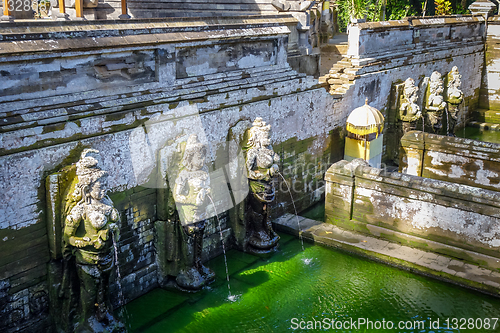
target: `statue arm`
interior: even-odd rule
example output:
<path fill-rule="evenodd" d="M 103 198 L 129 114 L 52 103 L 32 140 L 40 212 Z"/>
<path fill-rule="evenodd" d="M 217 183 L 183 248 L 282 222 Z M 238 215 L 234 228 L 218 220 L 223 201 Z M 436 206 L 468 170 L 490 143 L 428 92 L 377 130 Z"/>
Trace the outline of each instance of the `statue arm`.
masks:
<path fill-rule="evenodd" d="M 90 239 L 87 237 L 76 237 L 75 234 L 78 227 L 82 219 L 81 213 L 72 211 L 67 217 L 65 222 L 64 235 L 64 240 L 72 246 L 80 248 L 85 246 L 90 245 Z"/>
<path fill-rule="evenodd" d="M 441 102 L 436 106 L 434 105 L 435 101 L 435 97 L 431 97 L 428 102 L 427 108 L 426 109 L 430 111 L 438 111 L 443 110 L 446 106 L 446 102 L 443 101 Z M 439 98 L 438 101 L 436 102 L 439 102 Z"/>
<path fill-rule="evenodd" d="M 274 153 L 273 161 L 276 163 L 278 163 L 280 160 L 280 156 L 276 153 Z"/>
<path fill-rule="evenodd" d="M 109 225 L 109 229 L 112 230 L 113 233 L 116 239 L 118 239 L 120 230 L 119 229 L 118 224 L 120 221 L 120 216 L 118 210 L 115 208 L 113 208 L 110 215 L 110 222 L 113 222 Z"/>
<path fill-rule="evenodd" d="M 409 103 L 405 102 L 403 103 L 402 103 L 399 109 L 399 114 L 398 112 L 399 118 L 400 119 L 404 119 L 405 115 L 406 117 L 408 106 L 409 108 Z"/>
<path fill-rule="evenodd" d="M 187 185 L 187 177 L 184 177 L 181 173 L 176 180 L 175 183 L 173 193 L 173 197 L 175 202 L 184 204 L 187 203 L 187 198 L 186 196 L 182 194 L 185 190 L 185 186 Z"/>
<path fill-rule="evenodd" d="M 250 150 L 247 155 L 246 165 L 248 172 L 248 174 L 249 178 L 257 180 L 264 180 L 268 178 L 268 175 L 269 171 L 268 169 L 266 173 L 262 173 L 257 167 L 256 169 L 257 155 L 254 151 Z"/>

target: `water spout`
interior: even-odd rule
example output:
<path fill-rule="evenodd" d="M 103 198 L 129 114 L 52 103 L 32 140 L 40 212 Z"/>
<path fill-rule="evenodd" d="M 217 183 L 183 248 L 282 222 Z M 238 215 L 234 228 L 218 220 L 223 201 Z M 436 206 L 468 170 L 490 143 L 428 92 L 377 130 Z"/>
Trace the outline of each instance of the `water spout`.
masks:
<path fill-rule="evenodd" d="M 124 306 L 124 297 L 121 282 L 122 279 L 119 265 L 118 256 L 117 236 L 114 230 L 112 229 L 111 228 L 112 235 L 112 239 L 114 250 L 114 257 L 117 276 L 118 294 L 119 302 L 118 306 L 120 307 L 120 316 L 128 318 L 128 314 L 126 309 Z"/>
<path fill-rule="evenodd" d="M 300 227 L 300 222 L 298 218 L 298 215 L 295 204 L 294 203 L 293 197 L 291 193 L 290 188 L 283 175 L 279 172 L 277 172 L 281 177 L 286 185 L 291 198 L 293 207 L 294 207 L 295 215 L 297 222 L 298 226 L 299 238 L 301 242 L 302 251 L 304 251 L 304 244 L 302 235 L 302 231 Z"/>
<path fill-rule="evenodd" d="M 231 295 L 230 280 L 228 270 L 227 258 L 226 253 L 224 241 L 222 231 L 220 220 L 218 216 L 218 215 L 215 204 L 212 198 L 208 193 L 207 196 L 210 200 L 214 209 L 215 215 L 217 219 L 218 223 L 220 236 L 224 258 L 226 274 L 227 281 L 228 287 L 228 294 L 229 292 L 228 300 L 232 301 L 233 303 L 236 299 L 236 295 Z"/>
<path fill-rule="evenodd" d="M 446 134 L 448 137 L 449 133 L 449 116 L 448 107 L 445 108 L 446 116 Z"/>

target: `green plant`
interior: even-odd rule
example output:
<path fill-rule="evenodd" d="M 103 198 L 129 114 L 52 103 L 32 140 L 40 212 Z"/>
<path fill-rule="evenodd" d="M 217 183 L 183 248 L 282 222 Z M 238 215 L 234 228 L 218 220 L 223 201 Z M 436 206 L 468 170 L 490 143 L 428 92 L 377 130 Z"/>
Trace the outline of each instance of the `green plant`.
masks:
<path fill-rule="evenodd" d="M 436 15 L 447 15 L 451 14 L 452 9 L 451 4 L 451 2 L 447 0 L 435 0 L 435 11 Z"/>
<path fill-rule="evenodd" d="M 409 0 L 338 0 L 338 18 L 340 30 L 345 31 L 348 24 L 352 18 L 365 18 L 366 16 L 367 21 L 394 20 L 402 19 L 407 16 L 416 15 L 421 15 L 410 4 Z"/>

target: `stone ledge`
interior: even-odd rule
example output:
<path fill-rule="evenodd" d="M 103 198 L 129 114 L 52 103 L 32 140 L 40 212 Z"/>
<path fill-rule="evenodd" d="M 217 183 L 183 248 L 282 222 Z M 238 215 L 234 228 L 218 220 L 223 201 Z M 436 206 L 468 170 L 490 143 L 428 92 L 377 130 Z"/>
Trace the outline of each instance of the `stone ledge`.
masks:
<path fill-rule="evenodd" d="M 196 77 L 188 79 L 178 80 L 180 84 L 175 85 L 173 90 L 165 89 L 160 89 L 156 91 L 147 90 L 133 93 L 131 96 L 123 92 L 112 96 L 107 96 L 105 100 L 88 101 L 88 92 L 82 94 L 82 98 L 71 101 L 66 100 L 56 104 L 52 96 L 45 98 L 51 103 L 45 106 L 40 98 L 37 102 L 38 104 L 37 111 L 32 110 L 33 106 L 29 104 L 28 108 L 18 109 L 11 105 L 11 110 L 0 116 L 2 123 L 0 127 L 0 134 L 15 130 L 64 121 L 75 120 L 84 117 L 114 113 L 140 107 L 157 105 L 202 97 L 206 97 L 239 90 L 264 86 L 270 90 L 266 93 L 261 93 L 261 98 L 273 96 L 271 90 L 278 84 L 295 80 L 305 79 L 305 75 L 293 71 L 289 68 L 274 69 L 270 68 L 257 69 L 259 70 L 236 71 L 235 75 L 218 78 L 206 76 L 207 80 L 194 83 L 187 83 L 191 81 L 196 81 Z M 228 99 L 224 101 L 226 106 L 235 105 L 239 103 Z M 65 119 L 59 119 L 54 116 L 57 110 Z M 321 85 L 313 85 L 308 88 L 319 88 Z M 242 78 L 243 74 L 248 74 L 248 78 Z"/>
<path fill-rule="evenodd" d="M 97 102 L 92 111 L 86 108 L 71 116 L 76 118 L 54 119 L 55 123 L 40 125 L 35 121 L 16 124 L 25 128 L 8 128 L 2 125 L 3 146 L 0 150 L 0 156 L 14 153 L 83 139 L 98 135 L 111 133 L 136 128 L 152 118 L 157 112 L 162 112 L 162 121 L 175 117 L 183 117 L 189 115 L 177 114 L 176 108 L 180 101 L 190 101 L 197 104 L 199 113 L 212 112 L 219 109 L 271 99 L 315 90 L 322 89 L 321 85 L 311 84 L 298 75 L 293 78 L 285 76 L 281 79 L 276 79 L 272 82 L 261 82 L 256 85 L 263 84 L 266 89 L 262 91 L 257 87 L 251 87 L 241 91 L 239 86 L 235 86 L 234 90 L 230 93 L 230 99 L 226 99 L 228 92 L 218 92 L 208 93 L 204 91 L 196 93 L 173 91 L 155 94 L 149 94 L 145 96 L 121 98 L 121 95 L 115 95 L 115 100 L 108 100 L 102 103 Z M 59 105 L 62 109 L 77 109 L 84 100 L 80 100 L 74 104 Z M 291 92 L 290 86 L 298 87 Z"/>
<path fill-rule="evenodd" d="M 133 47 L 168 43 L 185 42 L 191 42 L 225 38 L 229 35 L 233 39 L 238 37 L 243 38 L 258 36 L 267 36 L 286 35 L 290 33 L 288 27 L 282 25 L 280 26 L 255 27 L 224 29 L 213 29 L 206 31 L 180 31 L 159 33 L 155 33 L 144 35 L 102 36 L 96 37 L 76 37 L 67 36 L 68 39 L 55 39 L 51 36 L 46 39 L 8 40 L 0 42 L 0 56 L 7 57 L 27 53 L 31 55 L 34 53 L 50 53 L 68 51 L 80 51 L 105 48 L 105 49 L 122 47 L 126 48 Z"/>
<path fill-rule="evenodd" d="M 494 123 L 480 122 L 472 121 L 474 122 L 469 122 L 468 125 L 475 128 L 479 128 L 482 130 L 500 131 L 500 124 Z"/>
<path fill-rule="evenodd" d="M 145 19 L 113 20 L 63 21 L 39 20 L 22 21 L 22 25 L 18 22 L 4 22 L 0 23 L 0 34 L 3 40 L 8 40 L 14 37 L 25 39 L 48 39 L 66 38 L 71 34 L 73 38 L 84 37 L 95 37 L 117 35 L 132 34 L 148 34 L 157 33 L 163 30 L 166 32 L 191 30 L 192 31 L 202 31 L 208 28 L 213 29 L 222 29 L 248 27 L 250 25 L 273 26 L 287 24 L 296 24 L 298 20 L 289 14 L 278 14 L 276 15 L 253 15 L 233 17 L 202 18 L 198 17 L 155 18 Z"/>
<path fill-rule="evenodd" d="M 422 28 L 433 27 L 443 25 L 458 25 L 469 24 L 472 22 L 483 22 L 484 18 L 481 16 L 464 15 L 462 16 L 448 16 L 420 17 L 406 18 L 402 20 L 395 20 L 379 22 L 369 22 L 356 24 L 360 30 L 384 30 L 397 28 L 406 30 L 415 27 Z M 489 21 L 493 19 L 489 19 Z"/>
<path fill-rule="evenodd" d="M 500 296 L 500 273 L 450 257 L 418 249 L 339 228 L 333 224 L 323 223 L 302 217 L 298 217 L 300 223 L 301 235 L 305 238 L 319 244 L 344 250 L 390 265 L 409 270 L 415 273 L 435 278 L 486 293 L 498 297 Z M 296 235 L 299 234 L 295 216 L 291 214 L 286 214 L 273 222 L 275 229 Z M 478 253 L 473 253 L 479 256 L 485 256 Z"/>

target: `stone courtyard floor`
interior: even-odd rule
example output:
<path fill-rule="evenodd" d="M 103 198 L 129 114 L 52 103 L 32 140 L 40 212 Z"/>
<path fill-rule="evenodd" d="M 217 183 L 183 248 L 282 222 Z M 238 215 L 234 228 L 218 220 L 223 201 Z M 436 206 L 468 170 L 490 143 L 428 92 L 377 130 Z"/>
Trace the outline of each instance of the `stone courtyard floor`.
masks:
<path fill-rule="evenodd" d="M 446 256 L 422 250 L 342 229 L 334 225 L 291 214 L 286 214 L 273 221 L 276 230 L 297 235 L 300 226 L 301 234 L 303 238 L 318 244 L 341 249 L 384 263 L 406 269 L 416 273 L 421 274 L 491 294 L 500 297 L 500 272 L 488 269 Z M 499 263 L 497 259 L 483 254 L 467 251 L 468 255 L 478 261 L 490 262 L 495 261 Z M 448 245 L 439 244 L 443 247 L 448 247 Z"/>

